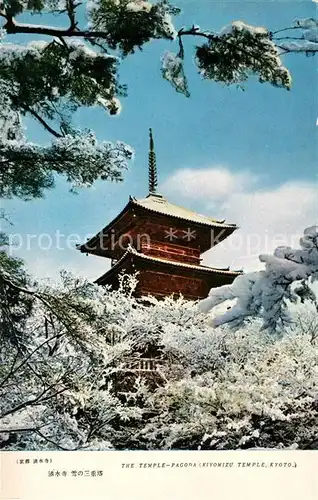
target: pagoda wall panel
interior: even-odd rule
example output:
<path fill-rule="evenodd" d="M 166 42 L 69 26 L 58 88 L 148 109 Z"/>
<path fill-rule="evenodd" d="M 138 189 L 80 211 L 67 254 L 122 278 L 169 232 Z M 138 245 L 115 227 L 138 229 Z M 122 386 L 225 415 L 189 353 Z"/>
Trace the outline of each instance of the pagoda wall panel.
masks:
<path fill-rule="evenodd" d="M 164 258 L 170 260 L 198 265 L 200 264 L 200 253 L 199 249 L 186 247 L 187 246 L 176 245 L 167 242 L 149 241 L 141 241 L 141 252 L 146 255 L 150 255 L 154 257 Z"/>
<path fill-rule="evenodd" d="M 177 274 L 171 274 L 147 270 L 140 271 L 139 280 L 139 294 L 144 295 L 151 294 L 159 296 L 164 296 L 172 294 L 178 294 L 180 293 L 187 298 L 196 298 L 205 296 L 206 285 L 202 279 L 195 277 L 188 277 Z"/>
<path fill-rule="evenodd" d="M 148 219 L 143 218 L 138 220 L 138 225 L 135 226 L 134 231 L 137 237 L 139 236 L 139 240 L 143 239 L 142 236 L 143 234 L 145 239 L 152 241 L 169 242 L 187 247 L 196 248 L 200 248 L 200 241 L 201 235 L 197 232 L 195 227 L 192 227 L 191 223 L 187 224 L 185 221 L 181 221 L 177 219 L 172 219 L 170 224 L 167 224 L 167 219 L 157 217 Z"/>
<path fill-rule="evenodd" d="M 145 233 L 149 235 L 151 239 L 158 241 L 167 241 L 167 237 L 171 230 L 175 231 L 172 242 L 176 244 L 181 244 L 190 247 L 194 247 L 201 248 L 201 252 L 206 251 L 221 242 L 232 232 L 227 229 L 215 227 L 201 226 L 196 224 L 195 222 L 182 220 L 171 216 L 169 217 L 157 214 L 147 215 L 143 213 L 138 213 L 135 218 L 136 224 L 140 233 Z"/>

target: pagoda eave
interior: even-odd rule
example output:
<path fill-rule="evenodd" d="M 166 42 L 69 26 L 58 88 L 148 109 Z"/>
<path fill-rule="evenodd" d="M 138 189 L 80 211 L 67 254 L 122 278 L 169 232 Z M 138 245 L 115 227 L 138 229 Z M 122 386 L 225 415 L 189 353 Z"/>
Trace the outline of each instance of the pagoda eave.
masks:
<path fill-rule="evenodd" d="M 136 296 L 141 296 L 150 294 L 158 297 L 173 294 L 177 294 L 181 293 L 185 298 L 192 299 L 198 299 L 206 297 L 211 288 L 232 283 L 235 278 L 242 273 L 239 271 L 234 271 L 227 269 L 219 269 L 201 265 L 195 265 L 161 259 L 129 250 L 106 273 L 96 280 L 96 283 L 103 286 L 109 285 L 116 289 L 119 283 L 118 276 L 122 273 L 132 274 L 138 271 L 138 283 L 136 291 Z"/>
<path fill-rule="evenodd" d="M 131 197 L 129 201 L 120 213 L 108 224 L 99 232 L 94 236 L 89 239 L 84 243 L 80 245 L 76 248 L 82 253 L 89 253 L 97 255 L 98 251 L 99 244 L 104 235 L 106 235 L 111 232 L 122 219 L 129 211 L 131 207 Z M 103 256 L 111 256 L 110 251 L 107 255 L 105 253 L 99 254 Z"/>
<path fill-rule="evenodd" d="M 187 230 L 197 235 L 200 241 L 200 252 L 204 253 L 230 236 L 238 227 L 234 224 L 226 224 L 222 221 L 213 221 L 205 222 L 172 214 L 167 214 L 151 208 L 143 206 L 140 202 L 130 197 L 130 200 L 118 216 L 98 233 L 83 244 L 77 247 L 83 253 L 97 255 L 112 258 L 120 256 L 125 252 L 126 244 L 124 248 L 114 245 L 114 241 L 118 242 L 126 234 L 129 236 L 133 227 L 137 232 L 135 236 L 138 234 L 138 228 L 140 228 L 139 234 L 144 236 L 148 234 L 147 229 L 153 240 L 166 240 L 169 229 L 180 228 L 182 235 L 184 232 L 184 223 L 188 224 Z M 160 228 L 161 234 L 152 234 L 152 228 L 148 226 L 154 226 Z M 194 242 L 188 241 L 190 247 Z"/>

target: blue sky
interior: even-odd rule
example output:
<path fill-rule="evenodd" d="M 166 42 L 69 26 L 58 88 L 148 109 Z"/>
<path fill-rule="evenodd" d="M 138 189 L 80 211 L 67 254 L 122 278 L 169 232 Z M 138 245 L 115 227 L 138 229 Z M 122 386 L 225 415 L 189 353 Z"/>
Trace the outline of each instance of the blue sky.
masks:
<path fill-rule="evenodd" d="M 96 232 L 108 223 L 126 203 L 129 195 L 144 197 L 147 193 L 148 127 L 154 129 L 160 184 L 170 200 L 215 217 L 225 216 L 240 225 L 244 241 L 243 246 L 235 250 L 221 246 L 208 254 L 207 262 L 214 265 L 229 263 L 236 267 L 257 268 L 256 252 L 272 250 L 274 236 L 279 232 L 287 238 L 297 236 L 304 225 L 318 223 L 317 159 L 316 120 L 318 115 L 317 96 L 317 59 L 300 55 L 286 55 L 284 61 L 293 76 L 293 87 L 290 92 L 251 80 L 247 84 L 245 92 L 200 79 L 192 60 L 192 41 L 186 44 L 186 67 L 191 95 L 188 99 L 174 91 L 160 75 L 160 57 L 165 50 L 176 50 L 176 45 L 168 42 L 154 42 L 122 63 L 121 80 L 128 85 L 128 97 L 122 100 L 122 113 L 117 117 L 110 117 L 101 109 L 85 109 L 75 115 L 74 120 L 77 126 L 93 128 L 100 140 L 123 140 L 135 149 L 136 157 L 122 184 L 97 183 L 93 189 L 80 190 L 78 195 L 71 194 L 67 183 L 59 178 L 56 188 L 46 193 L 45 198 L 29 202 L 10 200 L 3 204 L 14 226 L 4 228 L 9 232 L 20 235 L 21 248 L 15 252 L 25 259 L 32 272 L 39 276 L 56 276 L 59 268 L 66 268 L 93 279 L 107 269 L 108 263 L 105 259 L 83 256 L 71 248 L 40 250 L 36 236 L 26 249 L 26 233 L 34 235 L 49 234 L 53 238 L 57 230 L 66 235 L 74 232 L 81 238 Z M 175 21 L 176 27 L 198 25 L 205 30 L 218 30 L 233 20 L 242 20 L 249 24 L 264 26 L 274 30 L 288 26 L 295 18 L 314 17 L 316 4 L 308 1 L 262 1 L 244 2 L 240 1 L 180 0 L 174 3 L 182 9 L 182 13 Z M 48 138 L 36 125 L 28 121 L 28 132 L 31 140 L 44 143 Z M 247 235 L 257 232 L 261 240 L 252 252 L 246 246 Z M 265 243 L 263 236 L 267 231 L 270 242 Z M 42 237 L 45 247 L 49 239 Z"/>

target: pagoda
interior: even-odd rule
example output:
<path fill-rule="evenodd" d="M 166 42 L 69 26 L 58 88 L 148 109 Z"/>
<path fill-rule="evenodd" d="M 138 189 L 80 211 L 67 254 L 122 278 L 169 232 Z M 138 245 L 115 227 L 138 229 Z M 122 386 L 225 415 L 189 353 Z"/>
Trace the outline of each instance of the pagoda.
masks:
<path fill-rule="evenodd" d="M 141 200 L 130 196 L 128 202 L 121 212 L 95 236 L 78 247 L 81 252 L 111 259 L 111 268 L 95 281 L 100 285 L 110 285 L 114 290 L 118 287 L 120 273 L 133 274 L 138 272 L 138 284 L 135 292 L 136 296 L 152 295 L 158 297 L 164 297 L 169 295 L 182 296 L 187 299 L 194 300 L 206 297 L 211 288 L 231 283 L 241 272 L 226 268 L 221 269 L 202 265 L 201 255 L 231 235 L 237 228 L 236 224 L 231 224 L 202 215 L 169 202 L 167 198 L 157 192 L 157 170 L 153 136 L 150 128 L 150 143 L 148 173 L 149 177 L 149 194 Z"/>

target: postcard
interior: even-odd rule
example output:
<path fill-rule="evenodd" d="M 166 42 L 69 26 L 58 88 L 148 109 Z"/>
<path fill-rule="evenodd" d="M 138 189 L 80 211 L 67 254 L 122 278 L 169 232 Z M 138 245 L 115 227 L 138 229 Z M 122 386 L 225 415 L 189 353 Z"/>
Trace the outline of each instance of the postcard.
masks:
<path fill-rule="evenodd" d="M 104 498 L 129 500 L 242 499 L 313 500 L 318 494 L 316 471 L 318 463 L 318 243 L 317 72 L 318 31 L 317 1 L 261 0 L 0 0 L 0 294 L 0 402 L 1 500 Z"/>

